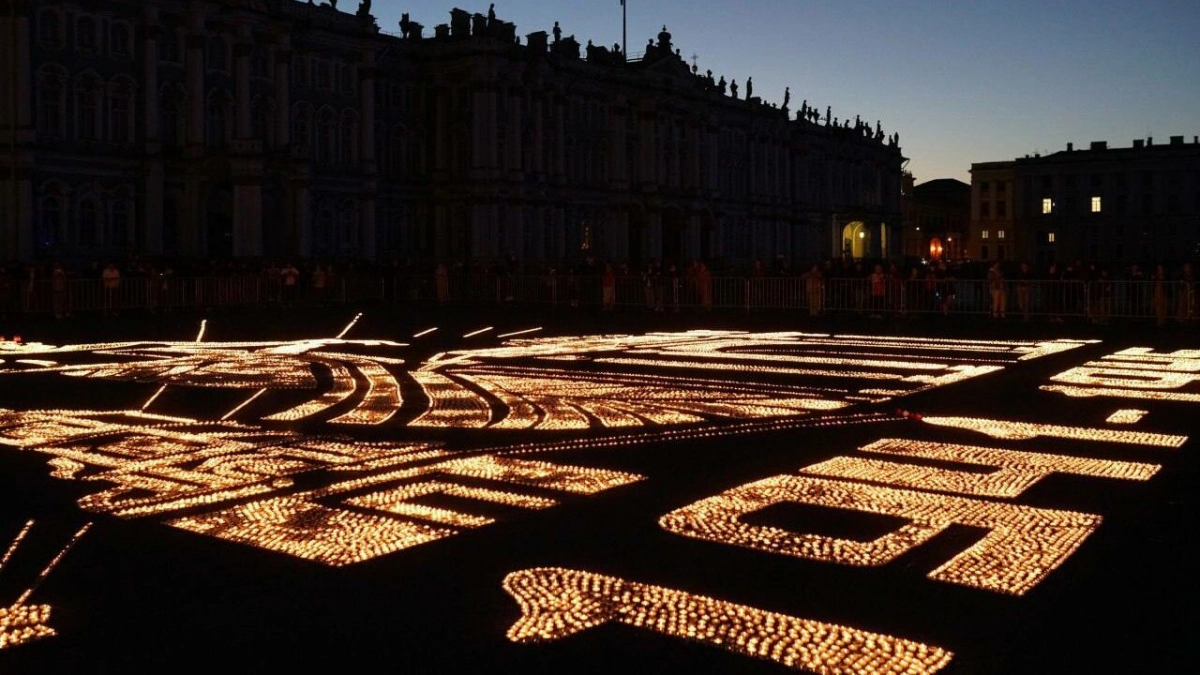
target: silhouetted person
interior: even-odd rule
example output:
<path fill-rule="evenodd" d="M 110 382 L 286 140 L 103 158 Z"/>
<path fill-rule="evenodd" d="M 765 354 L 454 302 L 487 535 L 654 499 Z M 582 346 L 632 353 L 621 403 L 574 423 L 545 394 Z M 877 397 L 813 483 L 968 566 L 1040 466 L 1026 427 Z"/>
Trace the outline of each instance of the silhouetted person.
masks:
<path fill-rule="evenodd" d="M 746 84 L 746 88 L 747 100 L 750 100 L 752 98 L 753 90 L 753 84 L 752 77 L 748 77 Z"/>
<path fill-rule="evenodd" d="M 555 44 L 560 41 L 562 33 L 559 23 L 559 21 L 555 21 L 552 31 Z"/>

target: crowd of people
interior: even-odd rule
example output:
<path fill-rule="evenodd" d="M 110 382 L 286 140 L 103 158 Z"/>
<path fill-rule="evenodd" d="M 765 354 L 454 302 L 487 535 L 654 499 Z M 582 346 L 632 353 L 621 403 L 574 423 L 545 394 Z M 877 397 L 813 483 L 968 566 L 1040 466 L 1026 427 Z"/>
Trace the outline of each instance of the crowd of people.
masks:
<path fill-rule="evenodd" d="M 782 256 L 767 264 L 758 259 L 743 267 L 694 260 L 686 264 L 651 261 L 639 265 L 587 256 L 573 261 L 527 263 L 509 255 L 497 260 L 446 260 L 422 262 L 411 260 L 288 260 L 262 259 L 201 260 L 132 258 L 70 266 L 53 261 L 0 265 L 0 312 L 49 311 L 63 318 L 78 308 L 112 313 L 123 307 L 152 309 L 229 304 L 318 304 L 364 300 L 392 302 L 421 301 L 449 304 L 517 301 L 610 309 L 637 305 L 653 312 L 719 306 L 800 309 L 815 317 L 827 311 L 855 311 L 878 317 L 916 313 L 988 312 L 993 319 L 1080 316 L 1101 324 L 1114 315 L 1155 319 L 1160 324 L 1171 318 L 1191 322 L 1197 315 L 1193 264 L 1112 267 L 1096 263 L 1052 263 L 1039 270 L 1027 262 L 871 261 L 833 258 L 796 267 Z"/>

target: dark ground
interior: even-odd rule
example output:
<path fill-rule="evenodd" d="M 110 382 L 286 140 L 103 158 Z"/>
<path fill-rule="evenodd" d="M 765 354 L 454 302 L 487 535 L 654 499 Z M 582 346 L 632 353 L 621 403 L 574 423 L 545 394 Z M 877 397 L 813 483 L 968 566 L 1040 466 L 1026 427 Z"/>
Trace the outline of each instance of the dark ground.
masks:
<path fill-rule="evenodd" d="M 536 673 L 783 673 L 780 665 L 612 623 L 545 645 L 512 644 L 504 636 L 520 612 L 499 584 L 508 572 L 545 565 L 580 569 L 925 642 L 956 653 L 945 673 L 1188 673 L 1200 601 L 1191 536 L 1197 523 L 1195 439 L 1178 449 L 1106 447 L 1054 439 L 1011 443 L 1014 447 L 1161 463 L 1162 469 L 1148 483 L 1052 476 L 1021 496 L 1020 503 L 1102 514 L 1104 523 L 1066 563 L 1025 596 L 1011 597 L 928 580 L 925 575 L 980 534 L 958 526 L 882 568 L 843 567 L 688 539 L 662 531 L 656 519 L 676 508 L 735 486 L 844 454 L 881 436 L 923 438 L 989 445 L 988 440 L 906 420 L 828 430 L 810 429 L 554 454 L 553 461 L 639 473 L 648 479 L 590 497 L 566 498 L 560 506 L 340 569 L 173 529 L 152 520 L 126 520 L 83 513 L 74 502 L 96 486 L 52 479 L 43 456 L 0 446 L 0 549 L 32 517 L 38 524 L 0 579 L 0 607 L 12 602 L 78 526 L 92 519 L 96 525 L 31 598 L 51 605 L 58 636 L 0 652 L 0 673 L 114 673 L 194 671 L 476 673 L 500 671 Z M 546 335 L 723 328 L 995 338 L 1094 337 L 1103 343 L 1009 367 L 1002 372 L 893 401 L 880 409 L 1097 426 L 1118 406 L 1151 410 L 1140 430 L 1195 435 L 1199 404 L 1067 398 L 1037 390 L 1051 375 L 1128 346 L 1165 350 L 1200 347 L 1195 328 L 994 323 L 984 318 L 878 321 L 849 317 L 814 320 L 790 314 L 657 315 L 570 310 L 376 311 L 368 308 L 351 337 L 401 338 L 430 325 L 440 325 L 447 340 L 475 327 L 496 325 L 496 333 L 544 324 Z M 55 344 L 126 339 L 192 340 L 200 318 L 209 318 L 207 341 L 333 336 L 353 317 L 353 310 L 271 311 L 147 316 L 0 319 L 0 334 Z M 37 409 L 71 405 L 105 409 L 129 391 L 130 384 L 82 383 L 52 375 L 0 380 L 0 408 Z M 780 526 L 806 517 L 802 510 L 782 507 L 760 516 Z M 537 434 L 522 431 L 500 440 L 524 441 Z M 141 399 L 154 389 L 138 386 Z"/>

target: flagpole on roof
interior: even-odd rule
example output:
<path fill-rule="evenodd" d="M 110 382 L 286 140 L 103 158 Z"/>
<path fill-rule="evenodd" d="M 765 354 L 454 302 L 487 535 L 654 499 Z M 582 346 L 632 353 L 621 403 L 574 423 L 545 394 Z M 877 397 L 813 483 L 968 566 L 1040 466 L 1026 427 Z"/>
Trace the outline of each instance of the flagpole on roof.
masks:
<path fill-rule="evenodd" d="M 627 62 L 629 59 L 629 55 L 627 49 L 627 33 L 626 10 L 626 0 L 620 0 L 622 11 L 622 52 L 625 59 Z"/>

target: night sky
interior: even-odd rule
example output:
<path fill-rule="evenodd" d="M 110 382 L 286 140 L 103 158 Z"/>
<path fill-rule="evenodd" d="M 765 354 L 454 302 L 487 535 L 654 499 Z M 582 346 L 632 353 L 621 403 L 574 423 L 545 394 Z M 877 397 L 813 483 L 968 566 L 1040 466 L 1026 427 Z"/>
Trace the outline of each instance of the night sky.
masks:
<path fill-rule="evenodd" d="M 917 182 L 947 177 L 968 181 L 971 162 L 997 161 L 1105 140 L 1113 147 L 1129 147 L 1134 138 L 1153 137 L 1159 143 L 1181 134 L 1190 142 L 1200 129 L 1200 3 L 1192 0 L 956 0 L 897 2 L 875 0 L 628 0 L 628 45 L 635 57 L 665 23 L 688 62 L 696 55 L 699 68 L 737 81 L 744 97 L 746 77 L 754 78 L 754 93 L 768 102 L 781 103 L 785 87 L 791 87 L 793 111 L 803 100 L 844 120 L 859 115 L 873 125 L 879 119 L 886 133 L 899 132 L 902 148 Z M 621 40 L 620 0 L 504 0 L 495 4 L 498 18 L 515 23 L 520 37 L 560 22 L 564 35 L 610 47 Z M 431 35 L 435 24 L 448 23 L 452 7 L 486 14 L 487 3 L 464 4 L 451 0 L 374 0 L 372 11 L 384 31 L 397 32 L 400 14 L 405 11 Z M 358 0 L 340 0 L 341 10 L 355 12 Z"/>

